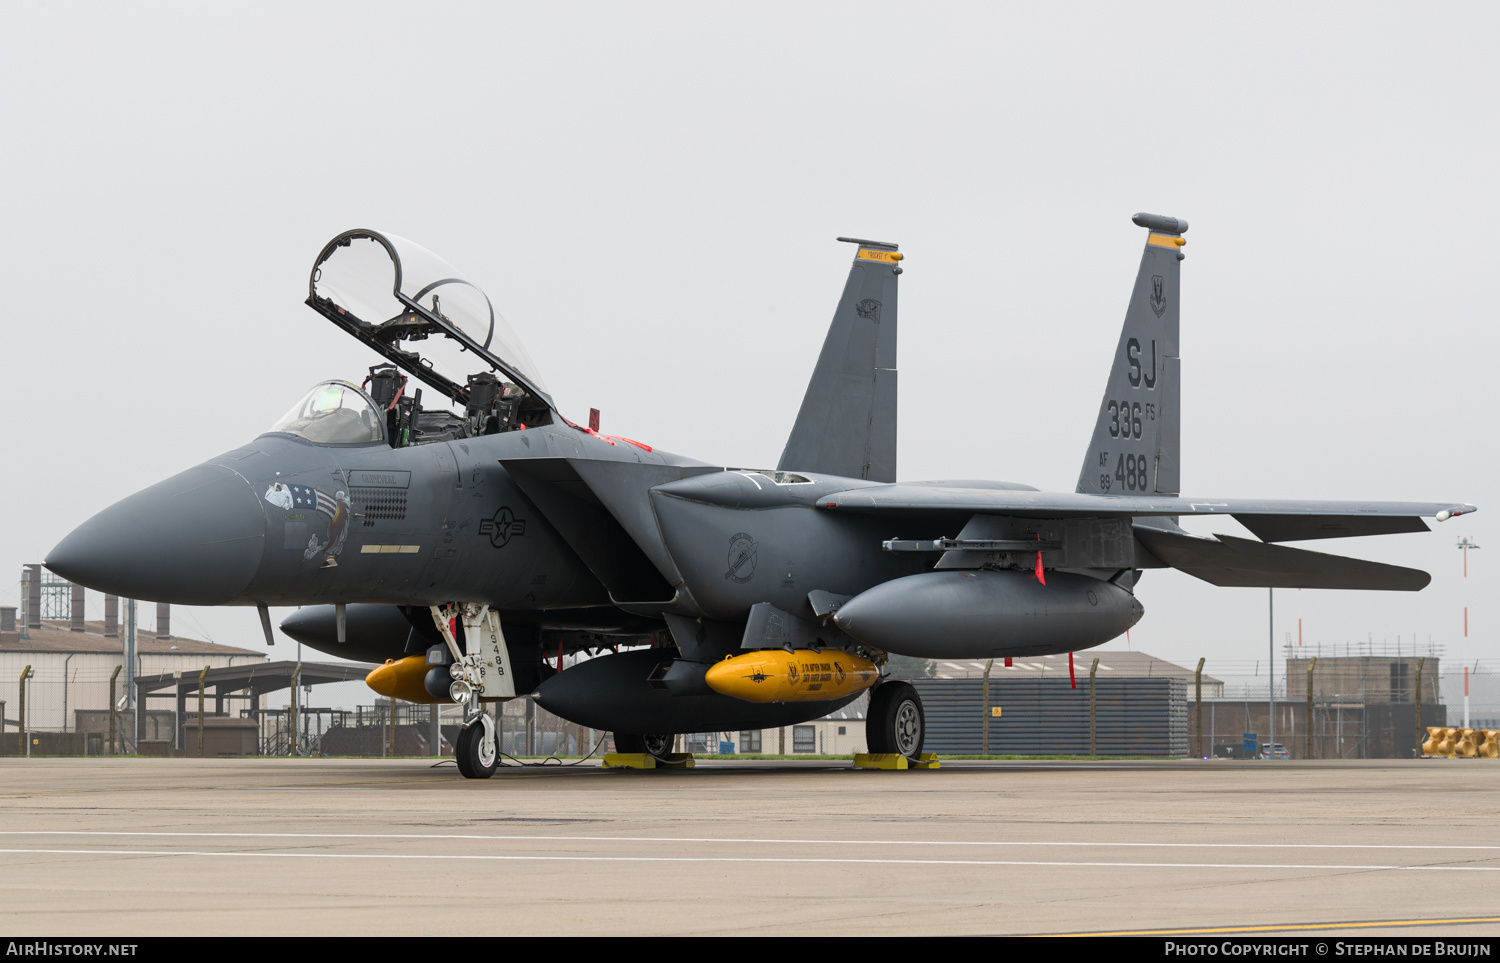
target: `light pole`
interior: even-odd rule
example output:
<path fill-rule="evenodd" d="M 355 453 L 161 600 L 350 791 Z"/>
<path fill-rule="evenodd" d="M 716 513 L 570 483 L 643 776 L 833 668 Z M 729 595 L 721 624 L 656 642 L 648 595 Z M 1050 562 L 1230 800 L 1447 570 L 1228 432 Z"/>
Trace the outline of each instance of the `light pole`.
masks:
<path fill-rule="evenodd" d="M 1469 653 L 1467 642 L 1468 634 L 1468 622 L 1467 607 L 1465 603 L 1463 616 L 1464 654 L 1466 662 L 1464 669 L 1464 728 L 1470 727 L 1468 674 L 1467 657 Z M 1467 536 L 1458 539 L 1457 547 L 1463 552 L 1463 575 L 1466 586 L 1467 572 L 1467 553 L 1471 548 L 1476 550 L 1481 547 Z"/>
<path fill-rule="evenodd" d="M 1465 535 L 1459 539 L 1456 547 L 1463 551 L 1463 556 L 1464 564 L 1463 573 L 1465 580 L 1467 577 L 1467 551 L 1471 549 L 1477 550 L 1481 547 Z"/>

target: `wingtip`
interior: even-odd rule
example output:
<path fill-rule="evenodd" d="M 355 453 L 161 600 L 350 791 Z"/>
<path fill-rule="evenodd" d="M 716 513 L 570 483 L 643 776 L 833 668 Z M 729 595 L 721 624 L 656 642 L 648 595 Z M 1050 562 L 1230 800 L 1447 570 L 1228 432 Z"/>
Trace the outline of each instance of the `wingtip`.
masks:
<path fill-rule="evenodd" d="M 899 244 L 892 242 L 887 242 L 858 238 L 841 236 L 836 238 L 836 241 L 840 242 L 857 244 L 863 247 L 869 247 L 892 251 L 899 251 Z"/>
<path fill-rule="evenodd" d="M 1188 223 L 1185 219 L 1142 212 L 1133 215 L 1132 222 L 1138 226 L 1152 230 L 1170 234 L 1179 235 L 1186 233 L 1188 229 Z"/>

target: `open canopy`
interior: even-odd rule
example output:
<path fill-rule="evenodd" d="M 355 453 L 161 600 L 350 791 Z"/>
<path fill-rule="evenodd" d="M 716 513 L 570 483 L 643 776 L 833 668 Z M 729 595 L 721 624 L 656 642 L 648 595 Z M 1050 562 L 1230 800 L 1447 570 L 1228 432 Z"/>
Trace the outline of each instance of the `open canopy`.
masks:
<path fill-rule="evenodd" d="M 492 305 L 487 295 L 448 263 L 421 246 L 398 236 L 367 230 L 351 230 L 338 235 L 323 248 L 311 273 L 308 305 L 428 385 L 461 403 L 468 399 L 467 376 L 492 371 L 552 404 L 535 366 L 520 341 Z"/>

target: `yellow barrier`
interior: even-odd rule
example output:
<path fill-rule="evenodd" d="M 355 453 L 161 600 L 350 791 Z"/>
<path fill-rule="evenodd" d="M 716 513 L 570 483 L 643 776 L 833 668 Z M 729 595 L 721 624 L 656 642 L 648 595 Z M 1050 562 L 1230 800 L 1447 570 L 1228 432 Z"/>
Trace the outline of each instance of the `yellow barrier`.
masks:
<path fill-rule="evenodd" d="M 913 769 L 940 769 L 940 759 L 935 753 L 922 753 L 913 759 L 898 753 L 878 754 L 857 753 L 852 760 L 857 768 L 867 769 L 900 770 Z"/>
<path fill-rule="evenodd" d="M 1428 737 L 1421 745 L 1422 755 L 1430 757 L 1463 758 L 1500 758 L 1500 730 L 1480 730 L 1446 727 L 1427 727 Z"/>
<path fill-rule="evenodd" d="M 603 769 L 656 769 L 656 761 L 653 756 L 643 753 L 607 753 L 603 759 Z"/>

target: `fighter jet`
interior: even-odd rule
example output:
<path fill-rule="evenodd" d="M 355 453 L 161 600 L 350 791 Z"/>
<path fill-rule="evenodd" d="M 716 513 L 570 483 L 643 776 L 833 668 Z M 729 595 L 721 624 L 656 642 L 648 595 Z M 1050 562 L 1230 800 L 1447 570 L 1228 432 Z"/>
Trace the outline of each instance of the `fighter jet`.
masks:
<path fill-rule="evenodd" d="M 484 292 L 434 253 L 392 234 L 357 229 L 335 236 L 316 257 L 306 304 L 380 356 L 360 383 L 332 380 L 316 386 L 260 437 L 116 503 L 69 534 L 45 560 L 61 576 L 120 596 L 194 605 L 256 605 L 269 643 L 269 606 L 305 606 L 282 625 L 288 634 L 330 654 L 384 664 L 368 680 L 378 691 L 400 698 L 466 706 L 456 757 L 465 777 L 489 777 L 498 762 L 494 725 L 481 704 L 526 695 L 565 719 L 613 733 L 619 750 L 665 755 L 676 733 L 778 727 L 821 717 L 871 690 L 866 734 L 871 752 L 920 754 L 926 719 L 913 686 L 886 678 L 887 655 L 964 659 L 1070 653 L 1115 639 L 1143 616 L 1134 591 L 1145 570 L 1171 567 L 1218 585 L 1416 591 L 1429 582 L 1426 572 L 1283 546 L 1281 542 L 1428 530 L 1425 523 L 1475 511 L 1463 502 L 1310 502 L 1181 496 L 1179 282 L 1186 221 L 1138 213 L 1145 248 L 1075 492 L 1055 493 L 1001 481 L 897 481 L 897 293 L 904 257 L 896 244 L 850 238 L 854 261 L 792 431 L 776 468 L 712 466 L 564 417 L 532 361 Z M 1182 516 L 1233 516 L 1258 539 L 1193 536 L 1178 526 Z M 560 672 L 565 655 L 591 654 Z"/>

